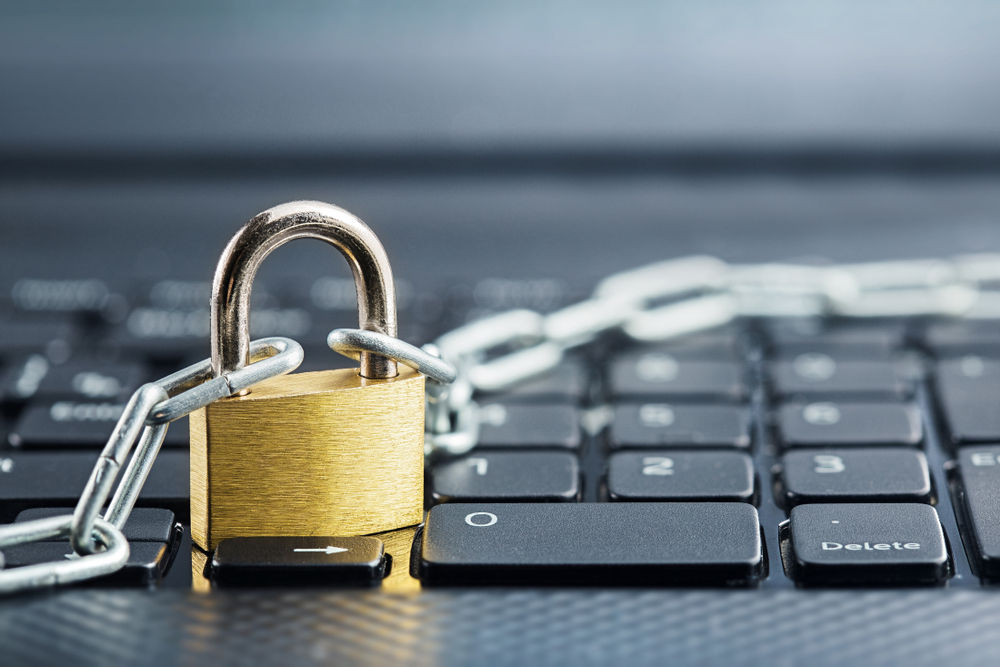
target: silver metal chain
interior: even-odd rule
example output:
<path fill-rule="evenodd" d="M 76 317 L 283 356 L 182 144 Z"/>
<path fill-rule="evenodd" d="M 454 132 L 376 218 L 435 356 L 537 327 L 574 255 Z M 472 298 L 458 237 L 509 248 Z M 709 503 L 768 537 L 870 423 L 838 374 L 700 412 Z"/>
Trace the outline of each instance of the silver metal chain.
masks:
<path fill-rule="evenodd" d="M 274 337 L 254 341 L 250 348 L 251 363 L 243 368 L 215 377 L 210 358 L 138 389 L 129 400 L 96 464 L 73 513 L 65 515 L 0 526 L 0 548 L 39 541 L 68 538 L 77 557 L 0 570 L 0 594 L 77 581 L 112 573 L 123 567 L 129 557 L 129 546 L 121 531 L 129 517 L 162 443 L 169 423 L 222 398 L 238 394 L 262 380 L 291 372 L 301 364 L 304 352 L 298 342 L 285 338 Z M 126 459 L 127 465 L 103 518 L 98 516 L 111 494 L 112 488 Z"/>
<path fill-rule="evenodd" d="M 568 352 L 614 329 L 637 342 L 660 342 L 722 326 L 742 317 L 829 317 L 862 318 L 925 316 L 1000 318 L 1000 255 L 982 254 L 940 259 L 924 259 L 856 264 L 728 264 L 714 257 L 696 256 L 664 261 L 610 276 L 601 281 L 588 299 L 547 314 L 524 309 L 505 311 L 457 328 L 420 349 L 392 337 L 355 329 L 337 329 L 327 338 L 330 348 L 353 359 L 366 351 L 398 361 L 427 375 L 425 453 L 462 454 L 475 446 L 485 413 L 472 399 L 476 392 L 499 392 L 558 367 Z M 274 337 L 251 342 L 251 364 L 215 377 L 210 358 L 140 388 L 132 396 L 111 435 L 72 514 L 0 526 L 0 548 L 37 541 L 69 538 L 76 558 L 0 570 L 0 594 L 87 579 L 115 572 L 126 563 L 130 549 L 122 532 L 163 441 L 169 423 L 218 400 L 241 393 L 260 381 L 294 371 L 304 359 L 301 346 L 291 339 Z M 126 459 L 128 464 L 112 496 L 112 488 Z M 501 356 L 489 357 L 490 351 L 503 349 Z"/>
<path fill-rule="evenodd" d="M 457 367 L 458 376 L 445 397 L 428 403 L 426 453 L 462 454 L 477 444 L 480 423 L 487 418 L 473 399 L 475 392 L 499 392 L 558 367 L 567 352 L 615 329 L 634 341 L 644 343 L 662 342 L 725 325 L 739 318 L 849 318 L 922 317 L 1000 318 L 1000 254 L 974 254 L 942 259 L 920 259 L 850 264 L 799 264 L 791 263 L 729 264 L 711 256 L 693 256 L 663 261 L 609 276 L 599 282 L 590 298 L 547 314 L 521 309 L 506 311 L 467 324 L 440 336 L 430 348 Z"/>
<path fill-rule="evenodd" d="M 80 581 L 112 573 L 124 566 L 129 556 L 129 545 L 122 532 L 157 456 L 170 423 L 223 398 L 237 395 L 260 382 L 295 370 L 303 360 L 303 348 L 289 338 L 273 337 L 250 342 L 250 363 L 242 368 L 216 375 L 210 358 L 137 389 L 128 402 L 95 466 L 73 513 L 64 515 L 0 526 L 0 548 L 39 541 L 69 538 L 75 557 L 3 570 L 0 558 L 0 594 Z M 363 353 L 372 353 L 410 366 L 426 376 L 428 401 L 434 403 L 456 376 L 456 370 L 437 356 L 382 333 L 353 329 L 339 329 L 329 333 L 328 344 L 334 350 L 355 360 Z M 127 459 L 127 465 L 109 503 L 112 487 Z M 107 502 L 103 517 L 99 515 Z"/>

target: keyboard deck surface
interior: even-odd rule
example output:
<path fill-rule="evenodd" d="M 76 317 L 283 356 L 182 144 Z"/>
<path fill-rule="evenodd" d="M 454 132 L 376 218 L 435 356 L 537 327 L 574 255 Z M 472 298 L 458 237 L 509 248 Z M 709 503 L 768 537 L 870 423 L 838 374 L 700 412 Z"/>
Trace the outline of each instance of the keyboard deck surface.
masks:
<path fill-rule="evenodd" d="M 996 575 L 1000 529 L 994 520 L 1000 464 L 1000 425 L 991 406 L 1000 398 L 1000 327 L 990 321 L 916 319 L 858 320 L 748 319 L 730 326 L 654 345 L 636 345 L 612 334 L 578 351 L 558 369 L 509 391 L 478 396 L 483 426 L 479 445 L 466 455 L 431 460 L 427 472 L 427 506 L 456 504 L 470 511 L 434 512 L 420 536 L 412 571 L 430 585 L 519 583 L 592 585 L 649 584 L 744 586 L 761 589 L 883 583 L 977 588 Z M 34 508 L 71 506 L 128 395 L 142 382 L 199 359 L 207 347 L 206 283 L 164 280 L 122 291 L 101 281 L 22 280 L 12 287 L 3 326 L 3 484 L 0 511 L 7 522 Z M 307 350 L 305 369 L 347 364 L 323 348 L 323 322 L 349 314 L 353 296 L 346 281 L 322 278 L 297 299 L 286 286 L 257 286 L 253 334 L 295 336 Z M 140 505 L 172 511 L 181 524 L 188 520 L 186 423 L 173 425 Z M 407 292 L 400 308 L 410 341 L 426 341 L 450 327 L 490 312 L 462 296 Z M 191 587 L 187 543 L 174 564 L 160 563 L 164 587 Z M 616 550 L 630 535 L 655 541 L 631 551 L 644 557 L 629 568 L 629 549 Z M 719 528 L 743 515 L 741 506 L 756 508 L 749 531 Z M 554 308 L 572 295 L 538 293 L 535 306 Z M 29 547 L 7 550 L 10 565 L 32 562 Z M 608 504 L 597 516 L 568 510 L 565 504 Z M 491 536 L 478 552 L 473 542 L 491 531 L 512 531 L 499 543 Z M 680 573 L 659 581 L 641 568 Z M 912 504 L 931 507 L 917 519 Z"/>
<path fill-rule="evenodd" d="M 749 321 L 672 345 L 641 347 L 611 336 L 589 347 L 551 378 L 538 380 L 510 394 L 480 397 L 490 418 L 481 448 L 465 459 L 436 462 L 428 467 L 428 507 L 473 502 L 473 510 L 498 514 L 508 501 L 544 517 L 546 507 L 616 506 L 690 503 L 750 507 L 758 514 L 764 566 L 720 578 L 581 586 L 579 580 L 544 583 L 532 562 L 522 583 L 495 586 L 439 579 L 423 587 L 398 557 L 382 588 L 297 587 L 256 590 L 234 585 L 204 593 L 192 590 L 192 550 L 184 537 L 160 583 L 160 557 L 175 538 L 153 531 L 147 544 L 166 544 L 122 581 L 2 600 L 0 622 L 9 654 L 30 662 L 72 658 L 93 664 L 121 661 L 177 662 L 299 659 L 302 663 L 399 661 L 456 664 L 660 663 L 667 651 L 680 663 L 810 664 L 988 664 L 1000 656 L 990 621 L 1000 612 L 1000 602 L 972 543 L 976 513 L 965 514 L 958 490 L 994 489 L 988 477 L 971 477 L 961 486 L 961 451 L 983 463 L 997 429 L 996 412 L 982 407 L 998 384 L 988 379 L 1000 354 L 993 323 L 898 320 L 867 323 L 860 332 L 846 322 L 810 323 Z M 45 189 L 47 202 L 11 196 L 8 204 L 31 224 L 13 240 L 3 293 L 3 458 L 36 471 L 29 477 L 11 475 L 0 489 L 5 520 L 31 508 L 66 507 L 73 503 L 130 387 L 207 355 L 206 286 L 199 283 L 230 226 L 216 222 L 204 244 L 193 243 L 191 230 L 162 242 L 172 256 L 190 248 L 191 265 L 171 280 L 140 271 L 124 285 L 97 267 L 98 246 L 129 230 L 111 223 L 87 253 L 73 252 L 82 235 L 52 238 L 52 272 L 33 270 L 28 251 L 39 246 L 51 208 L 84 195 Z M 899 503 L 933 509 L 946 542 L 947 565 L 930 560 L 903 568 L 906 581 L 889 586 L 837 582 L 807 553 L 804 568 L 785 570 L 791 507 Z M 416 273 L 434 252 L 397 253 L 400 275 L 418 277 L 399 293 L 403 337 L 417 343 L 468 319 L 518 305 L 547 311 L 587 294 L 597 276 L 612 270 L 585 240 L 555 259 L 554 275 L 579 275 L 580 281 L 512 278 L 491 255 L 472 281 Z M 307 280 L 266 271 L 255 291 L 254 334 L 285 333 L 306 346 L 306 371 L 340 362 L 321 344 L 327 328 L 354 322 L 353 294 L 343 275 Z M 173 425 L 142 504 L 187 519 L 186 424 Z M 963 240 L 949 245 L 950 232 L 931 225 L 900 252 L 932 254 L 935 247 L 972 251 L 993 232 L 985 222 L 958 225 Z M 746 261 L 773 259 L 775 243 L 805 211 L 792 212 L 764 238 L 726 225 L 726 247 L 747 248 Z M 857 536 L 838 541 L 862 546 L 818 553 L 837 555 L 905 555 L 909 536 Z M 993 209 L 992 197 L 945 196 L 929 184 L 894 194 L 935 214 L 932 199 Z M 858 251 L 857 236 L 818 224 L 807 246 Z M 680 252 L 704 249 L 704 228 L 691 227 L 670 246 Z M 821 483 L 839 467 L 868 474 L 832 492 Z M 18 303 L 13 291 L 20 278 L 89 277 L 81 286 L 21 283 Z M 733 217 L 733 200 L 702 198 L 703 190 L 690 203 L 717 207 L 718 219 Z M 827 424 L 835 413 L 877 433 L 854 433 Z M 109 198 L 97 209 L 110 220 L 123 219 L 121 206 Z M 629 250 L 636 262 L 662 256 L 661 246 Z M 813 451 L 820 427 L 835 441 L 834 451 Z M 321 272 L 328 255 L 290 252 Z M 386 234 L 388 245 L 414 242 L 401 227 Z M 817 202 L 826 186 L 781 201 Z M 422 186 L 393 200 L 400 206 L 424 197 Z M 668 492 L 649 483 L 696 478 Z M 909 228 L 901 223 L 880 228 L 887 239 Z M 710 529 L 696 525 L 690 540 L 700 544 Z M 510 272 L 529 273 L 530 252 Z M 467 263 L 481 251 L 471 248 L 454 261 Z M 597 257 L 594 265 L 579 267 L 579 256 Z M 622 204 L 637 193 L 628 187 L 617 198 Z M 866 258 L 883 257 L 882 246 L 868 249 Z M 723 470 L 702 486 L 703 472 Z M 471 496 L 488 479 L 498 485 Z M 971 445 L 956 449 L 955 435 Z M 275 202 L 288 193 L 268 191 Z"/>
<path fill-rule="evenodd" d="M 192 593 L 202 560 L 192 570 L 190 541 L 171 533 L 172 517 L 186 521 L 186 428 L 175 424 L 141 504 L 161 511 L 137 510 L 133 552 L 132 574 L 71 591 L 4 601 L 11 632 L 48 622 L 87 641 L 88 623 L 119 624 L 96 635 L 117 640 L 90 645 L 89 659 L 135 655 L 137 637 L 155 635 L 150 657 L 172 662 L 183 637 L 182 655 L 225 656 L 237 637 L 259 632 L 273 639 L 262 656 L 301 655 L 306 661 L 340 658 L 461 663 L 503 654 L 510 665 L 528 657 L 486 631 L 492 624 L 585 663 L 620 655 L 650 662 L 666 642 L 680 659 L 723 660 L 782 663 L 782 645 L 760 641 L 746 620 L 766 609 L 769 620 L 786 624 L 797 652 L 825 665 L 851 660 L 890 664 L 907 655 L 923 665 L 934 655 L 977 656 L 996 650 L 982 624 L 997 597 L 985 591 L 996 561 L 981 557 L 980 540 L 995 550 L 997 485 L 990 477 L 1000 451 L 995 413 L 986 408 L 1000 390 L 1000 327 L 957 321 L 895 319 L 875 322 L 754 320 L 655 346 L 637 346 L 612 335 L 584 349 L 562 368 L 514 391 L 481 397 L 487 421 L 480 446 L 466 456 L 430 463 L 427 478 L 428 506 L 452 507 L 467 532 L 490 530 L 473 524 L 515 518 L 506 551 L 490 541 L 485 551 L 433 514 L 411 569 L 426 587 L 400 570 L 386 579 L 385 590 L 315 586 L 256 590 L 263 581 Z M 21 288 L 36 301 L 9 303 L 7 327 L 32 327 L 37 336 L 6 338 L 3 393 L 5 412 L 3 519 L 72 503 L 129 390 L 206 349 L 202 328 L 144 327 L 144 318 L 200 322 L 203 285 L 170 281 L 143 287 L 146 297 L 109 316 L 104 307 L 80 312 L 77 292 L 68 314 L 43 297 L 45 284 Z M 277 300 L 264 307 L 287 312 L 304 344 L 310 368 L 333 360 L 309 327 L 328 318 L 330 281 L 314 284 L 310 300 Z M 642 553 L 656 552 L 659 539 L 672 543 L 661 555 L 696 561 L 678 576 L 657 577 L 672 568 L 628 561 L 637 551 L 609 542 L 618 531 L 639 541 Z M 933 540 L 912 527 L 891 534 L 912 511 L 942 527 L 946 558 L 905 560 Z M 740 506 L 759 515 L 762 561 L 753 565 L 753 535 L 723 526 Z M 604 616 L 616 618 L 599 640 L 559 632 L 564 615 L 585 615 L 599 633 Z M 922 641 L 890 655 L 868 630 L 901 633 L 921 629 Z M 383 628 L 376 638 L 330 622 L 317 632 L 302 632 L 300 618 L 341 619 Z M 439 305 L 443 323 L 457 324 L 474 310 L 460 300 Z M 712 635 L 725 636 L 718 653 L 685 653 L 685 635 L 710 643 Z M 138 611 L 151 598 L 174 619 L 164 624 Z M 721 552 L 745 566 L 719 571 L 703 561 Z M 790 537 L 799 534 L 837 549 L 796 549 Z M 574 517 L 571 507 L 607 507 L 611 514 Z M 947 639 L 929 616 L 947 612 L 951 618 Z M 662 516 L 683 522 L 673 533 L 656 534 Z M 464 626 L 460 610 L 470 603 L 478 610 L 475 625 Z M 140 540 L 173 545 L 146 556 Z M 15 641 L 11 650 L 29 657 L 38 647 Z M 429 339 L 437 332 L 414 324 L 413 337 Z M 828 532 L 833 523 L 856 521 L 851 531 Z M 806 599 L 816 623 L 797 614 Z M 11 565 L 32 558 L 8 549 Z M 482 584 L 505 583 L 533 586 L 481 589 Z M 410 636 L 406 623 L 418 623 L 422 632 Z M 879 557 L 904 557 L 886 568 Z M 897 595 L 879 596 L 888 582 Z M 585 535 L 561 534 L 569 525 Z"/>

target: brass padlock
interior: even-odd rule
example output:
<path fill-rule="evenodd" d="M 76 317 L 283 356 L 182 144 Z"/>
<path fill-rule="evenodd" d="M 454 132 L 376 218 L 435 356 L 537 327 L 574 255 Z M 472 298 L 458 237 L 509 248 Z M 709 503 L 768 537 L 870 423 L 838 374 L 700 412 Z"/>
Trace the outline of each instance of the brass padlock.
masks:
<path fill-rule="evenodd" d="M 416 525 L 423 519 L 424 403 L 424 376 L 385 357 L 361 351 L 359 368 L 285 375 L 256 384 L 249 394 L 222 400 L 191 414 L 191 527 L 194 543 L 210 551 L 224 538 L 242 536 L 364 535 Z M 295 238 L 318 238 L 338 248 L 348 261 L 356 281 L 361 329 L 396 336 L 395 291 L 387 255 L 374 233 L 359 219 L 339 207 L 317 202 L 294 202 L 269 209 L 250 220 L 229 242 L 215 272 L 211 309 L 213 370 L 218 375 L 249 364 L 249 307 L 252 282 L 259 264 L 273 249 Z"/>

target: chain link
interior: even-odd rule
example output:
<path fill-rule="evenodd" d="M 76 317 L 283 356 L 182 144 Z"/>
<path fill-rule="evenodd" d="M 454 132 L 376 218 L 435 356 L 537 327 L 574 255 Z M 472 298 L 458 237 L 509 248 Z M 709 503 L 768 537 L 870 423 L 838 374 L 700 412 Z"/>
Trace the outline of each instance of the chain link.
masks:
<path fill-rule="evenodd" d="M 38 564 L 0 571 L 0 593 L 82 580 L 114 572 L 124 566 L 129 554 L 129 547 L 122 532 L 164 439 L 169 423 L 222 398 L 238 394 L 262 380 L 290 372 L 301 364 L 304 352 L 298 342 L 285 338 L 274 337 L 254 341 L 250 348 L 251 363 L 240 369 L 214 377 L 210 358 L 154 382 L 143 385 L 130 398 L 94 468 L 73 514 L 0 526 L 0 547 L 52 539 L 69 538 L 77 558 Z M 107 501 L 120 470 L 139 439 L 138 446 L 130 459 L 103 518 L 98 516 Z"/>
<path fill-rule="evenodd" d="M 445 405 L 438 405 L 428 419 L 427 452 L 460 455 L 476 445 L 481 412 L 473 399 L 475 392 L 500 392 L 557 367 L 569 350 L 587 343 L 608 331 L 617 330 L 633 341 L 645 343 L 661 342 L 725 325 L 738 318 L 822 317 L 863 318 L 922 316 L 981 318 L 1000 318 L 1000 254 L 983 253 L 943 259 L 921 259 L 849 264 L 799 264 L 789 263 L 729 264 L 711 256 L 693 256 L 663 261 L 609 276 L 598 283 L 591 297 L 546 315 L 523 309 L 502 312 L 464 325 L 441 336 L 435 343 L 443 358 L 457 366 L 458 376 Z M 507 347 L 505 354 L 490 357 L 490 351 Z"/>
<path fill-rule="evenodd" d="M 695 256 L 668 260 L 613 275 L 601 281 L 590 298 L 548 314 L 522 309 L 503 312 L 457 328 L 421 350 L 391 338 L 356 330 L 332 331 L 328 342 L 333 349 L 353 358 L 362 350 L 392 357 L 428 375 L 425 452 L 429 455 L 463 453 L 477 445 L 480 424 L 488 415 L 472 400 L 476 391 L 499 392 L 559 366 L 567 352 L 613 330 L 639 342 L 660 342 L 718 327 L 741 317 L 835 317 L 858 318 L 913 316 L 1000 318 L 1000 254 L 974 254 L 950 258 L 833 265 L 779 263 L 732 265 L 710 256 Z M 216 377 L 209 359 L 139 388 L 129 401 L 95 467 L 73 514 L 0 526 L 0 547 L 69 537 L 77 558 L 0 571 L 0 593 L 81 580 L 117 571 L 127 561 L 129 550 L 122 531 L 163 441 L 169 423 L 222 398 L 238 394 L 260 381 L 295 370 L 303 359 L 302 347 L 288 338 L 268 338 L 251 343 L 251 365 Z M 99 517 L 120 469 L 135 448 L 103 518 Z M 488 352 L 504 348 L 507 353 L 489 359 Z"/>

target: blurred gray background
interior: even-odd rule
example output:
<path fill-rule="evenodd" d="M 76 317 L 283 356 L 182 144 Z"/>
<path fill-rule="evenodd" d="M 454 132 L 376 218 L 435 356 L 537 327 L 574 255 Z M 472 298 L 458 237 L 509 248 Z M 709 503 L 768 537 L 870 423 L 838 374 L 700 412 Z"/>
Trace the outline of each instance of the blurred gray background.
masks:
<path fill-rule="evenodd" d="M 486 276 L 556 276 L 586 283 L 609 271 L 668 256 L 702 251 L 737 260 L 823 255 L 842 260 L 1000 249 L 1000 3 L 906 2 L 312 2 L 6 3 L 0 16 L 0 280 L 22 276 L 209 277 L 223 243 L 242 221 L 267 206 L 292 198 L 326 198 L 365 218 L 383 237 L 400 275 L 416 280 L 451 281 Z M 289 248 L 270 272 L 348 272 L 339 259 L 313 247 Z"/>

